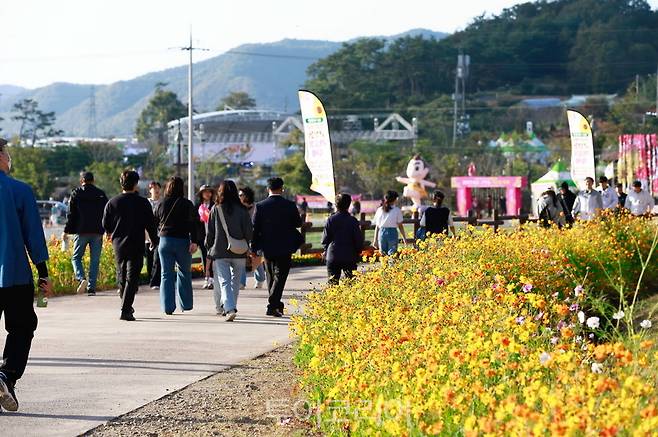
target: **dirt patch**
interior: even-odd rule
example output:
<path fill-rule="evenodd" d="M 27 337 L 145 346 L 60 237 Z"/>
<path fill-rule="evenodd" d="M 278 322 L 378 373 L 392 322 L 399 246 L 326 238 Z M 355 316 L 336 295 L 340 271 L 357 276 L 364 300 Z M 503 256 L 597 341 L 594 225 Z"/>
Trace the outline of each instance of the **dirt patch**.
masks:
<path fill-rule="evenodd" d="M 214 375 L 155 401 L 88 432 L 84 436 L 221 436 L 314 436 L 321 435 L 314 426 L 312 420 L 306 418 L 303 398 L 296 384 L 298 372 L 292 361 L 294 350 L 293 345 L 286 345 L 264 355 Z"/>

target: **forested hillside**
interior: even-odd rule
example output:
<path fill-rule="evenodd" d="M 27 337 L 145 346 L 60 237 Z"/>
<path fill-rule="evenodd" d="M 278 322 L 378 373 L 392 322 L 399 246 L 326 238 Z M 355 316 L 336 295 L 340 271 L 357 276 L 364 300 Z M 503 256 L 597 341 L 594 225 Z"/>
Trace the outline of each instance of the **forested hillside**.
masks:
<path fill-rule="evenodd" d="M 462 31 L 440 40 L 405 37 L 388 44 L 378 39 L 364 39 L 344 44 L 341 50 L 309 66 L 307 86 L 322 95 L 332 108 L 386 108 L 424 103 L 454 91 L 454 74 L 457 56 L 460 51 L 471 56 L 470 75 L 467 86 L 470 91 L 501 91 L 536 95 L 610 93 L 623 91 L 636 74 L 655 73 L 658 62 L 658 15 L 645 0 L 546 0 L 516 5 L 493 17 L 478 17 Z"/>

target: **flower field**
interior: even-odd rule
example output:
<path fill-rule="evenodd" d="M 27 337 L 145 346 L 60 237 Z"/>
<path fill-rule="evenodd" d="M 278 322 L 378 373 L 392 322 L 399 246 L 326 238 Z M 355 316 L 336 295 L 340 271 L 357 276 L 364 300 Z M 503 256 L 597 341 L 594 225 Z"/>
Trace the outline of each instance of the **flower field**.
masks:
<path fill-rule="evenodd" d="M 658 291 L 658 265 L 655 252 L 657 223 L 612 215 L 594 223 L 579 224 L 571 230 L 542 229 L 533 225 L 505 233 L 472 229 L 456 238 L 427 240 L 416 249 L 406 247 L 393 259 L 387 259 L 346 282 L 309 295 L 302 315 L 294 317 L 293 330 L 299 342 L 296 360 L 303 373 L 301 384 L 307 394 L 310 408 L 323 431 L 330 435 L 543 435 L 655 435 L 658 425 L 658 350 L 653 339 L 651 321 L 657 308 L 644 308 L 645 320 L 636 319 L 644 295 Z"/>
<path fill-rule="evenodd" d="M 48 243 L 49 260 L 48 264 L 49 276 L 53 283 L 55 294 L 69 294 L 75 291 L 78 285 L 73 272 L 73 268 L 71 260 L 73 243 L 70 241 L 69 247 L 65 249 L 60 240 L 53 237 Z M 102 290 L 116 287 L 116 271 L 114 257 L 114 252 L 111 244 L 104 239 L 98 278 L 97 281 L 97 289 Z M 83 259 L 83 264 L 87 272 L 89 263 L 89 251 L 87 250 Z M 37 274 L 36 269 L 33 269 L 36 284 Z"/>

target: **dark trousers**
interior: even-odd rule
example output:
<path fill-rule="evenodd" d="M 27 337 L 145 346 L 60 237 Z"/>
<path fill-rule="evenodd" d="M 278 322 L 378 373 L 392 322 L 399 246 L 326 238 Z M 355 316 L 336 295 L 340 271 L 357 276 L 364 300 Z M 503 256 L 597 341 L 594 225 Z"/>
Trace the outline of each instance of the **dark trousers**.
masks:
<path fill-rule="evenodd" d="M 270 311 L 277 309 L 283 312 L 284 306 L 283 302 L 281 301 L 285 285 L 291 266 L 291 255 L 285 255 L 287 256 L 282 256 L 265 259 L 265 265 L 267 276 L 269 295 L 267 310 Z"/>
<path fill-rule="evenodd" d="M 327 262 L 327 268 L 329 280 L 329 284 L 338 284 L 341 277 L 341 271 L 348 279 L 353 277 L 354 273 L 357 269 L 357 263 L 333 262 Z"/>
<path fill-rule="evenodd" d="M 161 278 L 161 267 L 157 245 L 152 251 L 150 248 L 150 243 L 147 242 L 145 245 L 145 252 L 147 271 L 147 276 L 149 279 L 149 286 L 160 286 Z"/>
<path fill-rule="evenodd" d="M 37 326 L 37 317 L 33 307 L 34 293 L 34 284 L 28 284 L 12 287 L 0 288 L 0 316 L 4 316 L 5 327 L 7 334 L 0 371 L 5 374 L 13 384 L 23 375 L 27 362 L 33 336 Z"/>
<path fill-rule="evenodd" d="M 143 265 L 143 254 L 126 257 L 121 257 L 117 256 L 115 259 L 118 273 L 120 293 L 122 300 L 122 305 L 121 309 L 122 315 L 130 315 L 133 311 L 133 304 L 135 299 L 135 295 L 139 287 L 140 275 Z"/>

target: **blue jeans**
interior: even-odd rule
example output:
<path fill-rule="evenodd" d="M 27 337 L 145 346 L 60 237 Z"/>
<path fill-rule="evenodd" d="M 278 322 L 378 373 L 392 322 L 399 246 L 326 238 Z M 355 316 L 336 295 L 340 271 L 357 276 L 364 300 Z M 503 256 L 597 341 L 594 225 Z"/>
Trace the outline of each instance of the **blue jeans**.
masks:
<path fill-rule="evenodd" d="M 88 279 L 88 291 L 94 291 L 96 286 L 102 249 L 102 235 L 90 234 L 84 235 L 74 235 L 74 241 L 72 261 L 75 276 L 77 280 Z M 87 245 L 90 247 L 90 254 L 89 273 L 88 278 L 85 274 L 84 267 L 82 261 Z"/>
<path fill-rule="evenodd" d="M 238 296 L 240 285 L 240 278 L 245 271 L 246 259 L 242 258 L 223 258 L 213 260 L 214 285 L 213 292 L 217 312 L 221 312 L 221 306 L 227 312 L 236 310 Z"/>
<path fill-rule="evenodd" d="M 191 310 L 193 307 L 193 293 L 191 277 L 191 266 L 192 256 L 189 252 L 190 240 L 186 239 L 170 237 L 161 237 L 158 249 L 161 265 L 162 272 L 160 289 L 161 307 L 165 313 L 172 313 L 176 308 L 176 289 L 178 290 L 177 297 L 179 307 L 183 310 Z M 175 265 L 178 269 L 176 274 Z"/>
<path fill-rule="evenodd" d="M 381 228 L 379 232 L 379 243 L 380 251 L 384 254 L 388 255 L 392 255 L 397 252 L 398 246 L 398 232 L 397 228 Z"/>
<path fill-rule="evenodd" d="M 257 282 L 262 282 L 266 281 L 266 276 L 263 263 L 261 263 L 254 271 L 254 277 Z M 241 280 L 240 282 L 241 286 L 246 286 L 247 279 L 246 268 L 241 275 Z"/>

